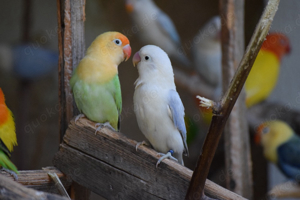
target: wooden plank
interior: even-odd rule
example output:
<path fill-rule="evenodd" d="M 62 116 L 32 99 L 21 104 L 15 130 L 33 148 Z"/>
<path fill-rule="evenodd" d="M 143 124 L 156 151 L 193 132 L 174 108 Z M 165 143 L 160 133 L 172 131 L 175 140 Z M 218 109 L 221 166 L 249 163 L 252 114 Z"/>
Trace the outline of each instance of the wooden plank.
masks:
<path fill-rule="evenodd" d="M 71 179 L 69 179 L 60 171 L 57 168 L 53 167 L 45 167 L 47 168 L 43 168 L 43 170 L 19 170 L 20 174 L 18 175 L 18 179 L 19 180 L 15 181 L 29 188 L 37 190 L 46 192 L 59 194 L 59 193 L 54 183 L 47 173 L 49 172 L 56 173 L 60 179 L 65 188 L 67 189 L 70 187 L 71 183 Z M 2 175 L 12 180 L 14 180 L 14 179 L 11 175 L 6 172 L 2 171 L 0 171 L 0 175 Z"/>
<path fill-rule="evenodd" d="M 249 199 L 252 199 L 252 195 L 253 191 L 252 186 L 252 167 L 250 146 L 249 131 L 246 116 L 245 93 L 243 89 L 231 112 L 224 130 L 225 147 L 226 185 L 228 189 Z M 225 16 L 222 19 L 222 54 L 223 90 L 226 91 L 242 58 L 244 50 L 244 0 L 225 0 L 221 2 L 221 16 Z"/>
<path fill-rule="evenodd" d="M 63 197 L 57 195 L 39 191 L 34 190 L 26 187 L 2 175 L 0 175 L 0 199 L 5 200 L 42 200 L 40 199 L 47 200 L 68 200 L 67 198 Z"/>
<path fill-rule="evenodd" d="M 64 142 L 61 146 L 60 150 L 55 156 L 53 162 L 55 166 L 74 180 L 96 193 L 108 199 L 184 199 L 192 174 L 191 170 L 169 159 L 165 160 L 156 169 L 155 165 L 159 157 L 156 151 L 144 146 L 139 147 L 138 151 L 135 150 L 136 141 L 127 138 L 119 133 L 111 131 L 110 129 L 104 128 L 95 135 L 94 123 L 84 118 L 78 120 L 76 126 L 72 119 L 64 138 Z M 233 193 L 207 180 L 205 190 L 208 195 L 220 199 L 245 199 L 240 196 Z"/>

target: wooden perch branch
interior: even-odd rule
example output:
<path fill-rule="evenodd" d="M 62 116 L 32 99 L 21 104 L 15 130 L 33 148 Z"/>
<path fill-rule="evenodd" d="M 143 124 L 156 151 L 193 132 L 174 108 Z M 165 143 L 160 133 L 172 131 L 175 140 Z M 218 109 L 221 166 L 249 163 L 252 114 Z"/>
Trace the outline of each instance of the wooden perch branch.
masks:
<path fill-rule="evenodd" d="M 54 183 L 49 177 L 47 173 L 49 172 L 56 173 L 60 179 L 65 188 L 67 189 L 69 188 L 71 184 L 71 180 L 66 178 L 66 176 L 60 171 L 54 167 L 45 167 L 47 168 L 43 168 L 43 170 L 19 170 L 20 174 L 18 175 L 18 179 L 19 180 L 15 181 L 29 188 L 37 190 L 46 192 L 59 194 L 59 193 Z M 9 174 L 5 172 L 0 172 L 0 175 L 7 176 L 5 177 L 12 179 L 10 180 L 14 180 L 14 178 Z"/>
<path fill-rule="evenodd" d="M 256 28 L 253 35 L 239 66 L 230 84 L 228 89 L 223 97 L 219 103 L 215 103 L 213 109 L 215 114 L 212 119 L 212 123 L 211 124 L 203 147 L 203 151 L 199 158 L 197 165 L 193 174 L 187 194 L 185 199 L 201 199 L 203 193 L 205 181 L 213 158 L 221 136 L 230 113 L 240 93 L 254 62 L 262 44 L 269 30 L 270 26 L 278 7 L 279 0 L 269 0 L 268 4 L 261 18 L 259 23 Z"/>
<path fill-rule="evenodd" d="M 136 152 L 135 146 L 137 142 L 129 139 L 119 133 L 114 132 L 107 128 L 102 128 L 95 136 L 95 124 L 87 119 L 83 118 L 77 121 L 76 125 L 72 119 L 65 135 L 63 144 L 61 144 L 60 150 L 55 156 L 53 161 L 55 166 L 61 170 L 75 181 L 94 192 L 108 199 L 165 199 L 180 200 L 184 198 L 192 175 L 192 171 L 174 161 L 167 159 L 162 162 L 157 169 L 155 166 L 159 157 L 154 150 L 144 146 L 140 146 Z M 235 199 L 239 200 L 244 198 L 219 186 L 206 179 L 205 188 L 205 192 L 211 197 L 223 200 Z"/>
<path fill-rule="evenodd" d="M 291 182 L 286 182 L 282 184 L 276 186 L 270 191 L 268 195 L 272 197 L 279 198 L 300 198 L 300 185 L 298 183 L 289 181 Z"/>
<path fill-rule="evenodd" d="M 67 198 L 63 197 L 57 195 L 44 192 L 38 191 L 25 187 L 18 183 L 2 175 L 0 175 L 0 199 L 7 200 L 42 200 L 40 199 L 47 200 L 68 200 Z"/>

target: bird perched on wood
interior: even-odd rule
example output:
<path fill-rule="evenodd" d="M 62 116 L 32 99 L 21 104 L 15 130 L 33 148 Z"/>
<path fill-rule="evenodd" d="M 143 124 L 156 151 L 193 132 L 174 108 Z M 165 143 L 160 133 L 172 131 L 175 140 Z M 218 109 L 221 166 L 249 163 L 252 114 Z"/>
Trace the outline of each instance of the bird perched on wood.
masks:
<path fill-rule="evenodd" d="M 5 98 L 2 90 L 0 87 L 0 165 L 2 168 L 2 170 L 6 171 L 12 175 L 13 175 L 16 180 L 17 180 L 17 175 L 15 174 L 19 174 L 19 173 L 16 167 L 10 160 L 11 152 L 13 151 L 13 147 L 17 145 L 17 141 L 15 129 L 15 125 L 12 113 L 8 108 L 5 103 Z"/>
<path fill-rule="evenodd" d="M 261 143 L 263 147 L 264 151 L 264 156 L 270 161 L 277 165 L 282 172 L 288 177 L 300 183 L 300 137 L 294 133 L 293 129 L 286 123 L 278 120 L 273 121 L 268 121 L 260 125 L 257 131 L 255 139 L 256 143 Z"/>
<path fill-rule="evenodd" d="M 138 67 L 139 77 L 135 82 L 134 103 L 134 108 L 139 128 L 156 151 L 160 152 L 162 156 L 157 162 L 156 167 L 164 158 L 176 158 L 180 164 L 184 165 L 182 154 L 188 155 L 188 149 L 186 141 L 186 130 L 184 118 L 184 108 L 179 95 L 176 90 L 172 65 L 167 54 L 159 47 L 152 45 L 148 45 L 141 48 L 133 57 L 133 65 Z"/>
<path fill-rule="evenodd" d="M 96 122 L 99 130 L 103 126 L 107 126 L 118 131 L 120 128 L 120 120 L 119 120 L 122 108 L 122 101 L 120 84 L 118 74 L 118 66 L 123 60 L 127 61 L 131 54 L 131 49 L 128 38 L 119 32 L 107 32 L 100 35 L 95 39 L 87 50 L 84 58 L 80 62 L 74 72 L 70 81 L 71 86 L 76 104 L 80 112 L 84 114 L 89 119 Z M 82 116 L 80 114 L 75 120 Z"/>
<path fill-rule="evenodd" d="M 245 83 L 246 99 L 246 104 L 248 108 L 266 99 L 271 93 L 276 85 L 278 79 L 280 63 L 284 55 L 290 52 L 290 46 L 289 39 L 285 35 L 278 33 L 270 33 L 266 38 L 259 52 L 255 61 L 248 77 Z"/>
<path fill-rule="evenodd" d="M 58 60 L 58 53 L 41 47 L 37 47 L 32 44 L 25 44 L 14 46 L 5 45 L 1 44 L 0 47 L 0 67 L 20 78 L 28 80 L 35 80 L 44 76 L 52 72 L 57 68 Z"/>
<path fill-rule="evenodd" d="M 222 83 L 222 74 L 221 61 L 222 57 L 221 46 L 221 20 L 219 16 L 215 16 L 207 22 L 194 38 L 193 40 L 192 53 L 194 65 L 201 78 L 206 81 L 209 85 L 213 86 L 221 91 Z"/>
<path fill-rule="evenodd" d="M 128 13 L 130 13 L 134 23 L 133 33 L 137 33 L 141 40 L 145 45 L 150 44 L 156 45 L 160 47 L 175 61 L 180 64 L 186 67 L 191 67 L 191 64 L 189 60 L 185 55 L 182 49 L 181 44 L 180 38 L 174 25 L 172 21 L 169 16 L 164 13 L 152 0 L 126 0 L 126 8 Z"/>

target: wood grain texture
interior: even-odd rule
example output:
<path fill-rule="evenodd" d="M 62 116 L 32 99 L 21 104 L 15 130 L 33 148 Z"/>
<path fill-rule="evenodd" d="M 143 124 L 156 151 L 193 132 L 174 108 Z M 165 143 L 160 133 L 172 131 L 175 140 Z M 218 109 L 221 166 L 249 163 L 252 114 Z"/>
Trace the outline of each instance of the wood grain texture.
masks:
<path fill-rule="evenodd" d="M 19 180 L 15 181 L 29 188 L 37 190 L 46 192 L 59 194 L 59 193 L 54 183 L 47 173 L 50 172 L 56 173 L 60 179 L 65 188 L 67 189 L 70 187 L 71 183 L 71 179 L 67 179 L 67 177 L 60 171 L 54 167 L 45 167 L 47 168 L 43 168 L 43 170 L 19 170 L 20 174 L 18 175 L 18 179 Z M 0 175 L 2 175 L 12 180 L 14 180 L 14 179 L 11 175 L 6 172 L 2 171 L 0 171 Z"/>
<path fill-rule="evenodd" d="M 156 151 L 144 146 L 139 147 L 137 152 L 135 149 L 136 141 L 127 138 L 119 133 L 111 131 L 110 129 L 104 128 L 95 135 L 94 123 L 84 118 L 78 120 L 76 125 L 71 121 L 64 138 L 64 143 L 61 145 L 60 150 L 55 156 L 53 162 L 56 167 L 69 176 L 76 182 L 98 194 L 108 199 L 184 199 L 191 177 L 192 171 L 174 161 L 168 159 L 163 161 L 157 169 L 155 165 L 159 157 Z M 207 195 L 220 199 L 245 199 L 207 180 L 206 182 L 205 191 Z"/>
<path fill-rule="evenodd" d="M 68 200 L 68 199 L 57 195 L 39 191 L 34 190 L 26 187 L 14 181 L 9 178 L 2 175 L 0 175 L 0 199 L 3 200 L 42 200 L 40 199 L 47 200 Z"/>
<path fill-rule="evenodd" d="M 225 147 L 226 185 L 228 189 L 249 199 L 252 199 L 252 167 L 250 146 L 249 131 L 246 116 L 245 92 L 243 89 L 231 112 L 224 130 Z M 244 49 L 244 24 L 244 0 L 223 0 L 221 3 L 221 9 L 222 23 L 222 54 L 223 90 L 226 91 L 237 69 L 243 55 Z"/>

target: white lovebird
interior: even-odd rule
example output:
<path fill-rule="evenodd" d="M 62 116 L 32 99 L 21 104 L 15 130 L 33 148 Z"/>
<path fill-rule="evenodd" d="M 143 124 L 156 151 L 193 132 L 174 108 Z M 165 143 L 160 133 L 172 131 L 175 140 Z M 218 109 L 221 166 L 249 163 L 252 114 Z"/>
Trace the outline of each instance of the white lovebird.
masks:
<path fill-rule="evenodd" d="M 138 67 L 139 77 L 135 82 L 134 103 L 134 108 L 139 128 L 156 151 L 162 156 L 157 162 L 156 167 L 164 158 L 171 158 L 177 160 L 180 164 L 184 165 L 182 154 L 188 155 L 188 149 L 186 141 L 186 130 L 184 118 L 184 107 L 179 95 L 176 90 L 172 65 L 168 56 L 161 48 L 153 45 L 148 45 L 141 48 L 133 57 L 133 65 Z"/>
<path fill-rule="evenodd" d="M 182 50 L 180 38 L 176 29 L 172 21 L 169 16 L 164 13 L 152 0 L 126 0 L 126 7 L 127 11 L 131 16 L 135 25 L 132 28 L 132 32 L 138 35 L 141 41 L 145 44 L 151 44 L 156 45 L 160 47 L 173 59 L 181 65 L 185 67 L 191 67 L 191 63 Z"/>
<path fill-rule="evenodd" d="M 196 69 L 199 74 L 206 82 L 212 86 L 221 88 L 222 79 L 221 58 L 222 60 L 221 43 L 221 20 L 219 16 L 215 16 L 207 22 L 194 38 L 193 41 L 192 51 L 193 61 Z"/>

